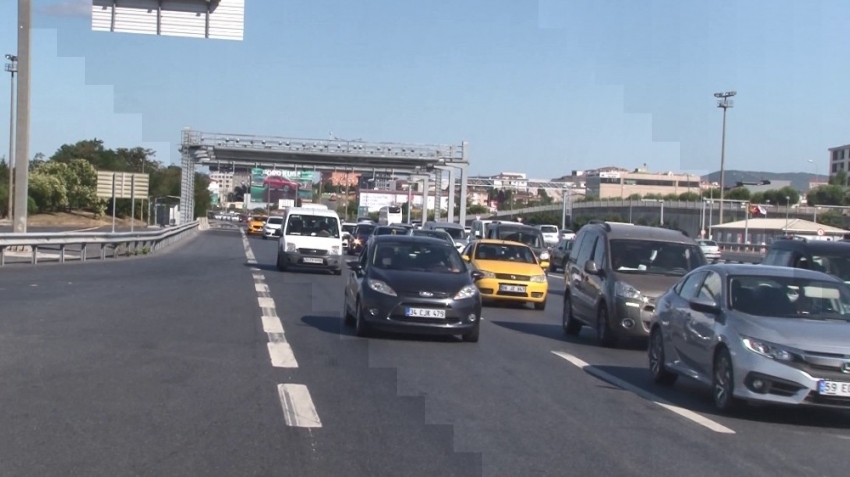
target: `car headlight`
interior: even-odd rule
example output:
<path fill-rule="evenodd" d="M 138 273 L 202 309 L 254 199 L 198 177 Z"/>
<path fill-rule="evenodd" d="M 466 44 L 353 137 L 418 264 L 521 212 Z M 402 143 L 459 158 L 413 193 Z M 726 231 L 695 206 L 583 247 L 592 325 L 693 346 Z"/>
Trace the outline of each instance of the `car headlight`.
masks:
<path fill-rule="evenodd" d="M 534 283 L 546 283 L 547 281 L 546 275 L 536 275 L 531 277 L 530 281 Z"/>
<path fill-rule="evenodd" d="M 778 361 L 794 361 L 794 355 L 790 352 L 780 346 L 746 337 L 742 337 L 742 342 L 747 349 L 753 352 Z"/>
<path fill-rule="evenodd" d="M 482 279 L 483 278 L 486 278 L 491 279 L 496 277 L 495 273 L 489 271 L 481 270 L 480 271 L 483 275 Z"/>
<path fill-rule="evenodd" d="M 356 238 L 353 242 L 358 245 L 361 244 L 361 240 Z"/>
<path fill-rule="evenodd" d="M 339 255 L 341 254 L 341 250 L 340 246 L 332 246 L 330 250 L 330 255 Z"/>
<path fill-rule="evenodd" d="M 297 247 L 295 243 L 288 242 L 287 244 L 286 242 L 286 251 L 289 252 L 295 252 L 297 249 Z"/>
<path fill-rule="evenodd" d="M 548 252 L 542 252 L 539 257 L 541 261 L 545 261 L 549 260 L 550 256 Z"/>
<path fill-rule="evenodd" d="M 478 292 L 477 288 L 471 285 L 467 285 L 462 288 L 454 297 L 455 301 L 456 300 L 468 298 L 474 297 Z"/>
<path fill-rule="evenodd" d="M 368 279 L 368 286 L 373 290 L 380 293 L 392 296 L 397 296 L 396 292 L 384 282 L 380 280 Z"/>
<path fill-rule="evenodd" d="M 628 284 L 623 282 L 615 282 L 615 292 L 616 296 L 629 299 L 633 299 L 637 300 L 641 299 L 641 294 L 639 290 Z"/>

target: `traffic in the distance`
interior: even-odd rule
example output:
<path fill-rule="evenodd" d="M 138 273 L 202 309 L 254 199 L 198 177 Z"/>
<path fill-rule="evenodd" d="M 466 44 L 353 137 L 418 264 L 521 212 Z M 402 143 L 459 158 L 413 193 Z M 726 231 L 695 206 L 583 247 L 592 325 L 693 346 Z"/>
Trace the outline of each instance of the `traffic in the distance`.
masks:
<path fill-rule="evenodd" d="M 377 224 L 364 219 L 348 225 L 324 206 L 289 208 L 283 216 L 251 217 L 247 233 L 278 238 L 278 270 L 317 269 L 347 275 L 342 290 L 344 302 L 341 319 L 361 337 L 374 332 L 456 335 L 468 342 L 479 341 L 483 306 L 497 302 L 514 302 L 545 311 L 549 297 L 548 273 L 563 270 L 561 326 L 567 335 L 578 335 L 584 326 L 593 329 L 598 344 L 610 348 L 635 339 L 647 345 L 647 379 L 668 387 L 683 377 L 711 388 L 714 406 L 726 412 L 748 402 L 850 409 L 850 289 L 846 283 L 850 273 L 850 242 L 821 243 L 793 237 L 777 240 L 770 248 L 762 265 L 721 264 L 716 244 L 694 240 L 678 230 L 593 220 L 576 233 L 559 229 L 555 238 L 551 227 L 503 221 L 474 220 L 468 230 L 458 224 L 430 221 L 418 226 L 392 222 L 389 208 Z M 780 258 L 793 255 L 799 258 L 791 261 Z"/>

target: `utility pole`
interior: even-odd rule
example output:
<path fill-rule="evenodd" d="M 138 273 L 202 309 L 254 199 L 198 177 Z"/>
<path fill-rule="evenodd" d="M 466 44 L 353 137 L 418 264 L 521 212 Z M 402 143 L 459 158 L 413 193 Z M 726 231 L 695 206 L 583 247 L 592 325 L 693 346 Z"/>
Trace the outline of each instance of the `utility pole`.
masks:
<path fill-rule="evenodd" d="M 8 188 L 8 198 L 7 217 L 11 220 L 14 214 L 14 180 L 15 148 L 14 146 L 15 140 L 15 76 L 18 68 L 17 63 L 18 59 L 16 55 L 6 54 L 5 57 L 10 62 L 5 65 L 5 71 L 10 72 L 10 111 L 9 154 L 7 159 L 9 179 Z"/>
<path fill-rule="evenodd" d="M 733 102 L 730 98 L 736 95 L 736 91 L 728 91 L 730 92 L 715 93 L 714 95 L 718 100 L 718 107 L 723 109 L 722 131 L 721 148 L 720 183 L 720 200 L 719 225 L 723 225 L 725 184 L 725 154 L 726 132 L 726 121 L 727 109 L 733 107 Z"/>
<path fill-rule="evenodd" d="M 18 60 L 16 141 L 16 155 L 14 219 L 14 233 L 26 233 L 27 227 L 29 148 L 30 109 L 30 83 L 31 59 L 30 55 L 32 4 L 32 0 L 18 0 Z"/>

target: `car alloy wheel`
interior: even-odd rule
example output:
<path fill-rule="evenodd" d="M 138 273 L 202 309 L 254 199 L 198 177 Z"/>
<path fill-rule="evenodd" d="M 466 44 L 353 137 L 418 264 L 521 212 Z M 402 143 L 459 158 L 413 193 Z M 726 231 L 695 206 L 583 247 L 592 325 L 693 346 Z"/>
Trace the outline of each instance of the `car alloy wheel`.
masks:
<path fill-rule="evenodd" d="M 665 359 L 663 341 L 663 337 L 659 328 L 653 330 L 650 339 L 650 344 L 648 354 L 650 371 L 655 382 L 659 384 L 669 385 L 674 383 L 677 379 L 677 375 L 668 371 L 664 363 Z"/>
<path fill-rule="evenodd" d="M 717 352 L 714 364 L 712 386 L 713 390 L 712 395 L 716 408 L 722 411 L 728 411 L 732 409 L 736 403 L 734 396 L 734 375 L 731 357 L 728 351 L 724 348 Z"/>

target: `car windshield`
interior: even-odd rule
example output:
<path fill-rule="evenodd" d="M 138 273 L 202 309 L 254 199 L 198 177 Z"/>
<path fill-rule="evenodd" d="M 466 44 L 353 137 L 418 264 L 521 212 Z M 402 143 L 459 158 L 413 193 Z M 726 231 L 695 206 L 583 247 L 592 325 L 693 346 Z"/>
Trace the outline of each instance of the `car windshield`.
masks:
<path fill-rule="evenodd" d="M 435 230 L 444 232 L 448 234 L 451 238 L 456 240 L 460 240 L 464 239 L 466 234 L 464 230 L 460 228 L 455 228 L 449 227 L 445 228 L 439 227 L 435 227 Z"/>
<path fill-rule="evenodd" d="M 355 234 L 359 236 L 362 236 L 371 235 L 374 230 L 376 227 L 373 225 L 360 225 L 356 227 L 356 230 Z"/>
<path fill-rule="evenodd" d="M 700 245 L 705 246 L 716 247 L 717 245 L 717 243 L 713 241 L 705 240 L 703 240 L 698 242 Z"/>
<path fill-rule="evenodd" d="M 253 216 L 251 220 L 257 222 L 264 222 L 266 219 L 266 217 L 260 216 Z"/>
<path fill-rule="evenodd" d="M 310 236 L 339 238 L 340 234 L 338 220 L 333 216 L 305 215 L 290 215 L 286 227 L 286 235 Z"/>
<path fill-rule="evenodd" d="M 450 244 L 454 243 L 452 239 L 446 232 L 439 230 L 427 230 L 417 229 L 411 231 L 411 235 L 416 236 L 421 236 L 434 238 L 446 241 Z"/>
<path fill-rule="evenodd" d="M 387 235 L 407 235 L 407 230 L 403 228 L 393 227 L 379 227 L 374 230 L 374 235 L 378 236 Z"/>
<path fill-rule="evenodd" d="M 533 251 L 527 247 L 518 245 L 502 244 L 488 244 L 479 244 L 476 249 L 474 258 L 480 260 L 489 260 L 504 261 L 533 264 L 537 263 Z"/>
<path fill-rule="evenodd" d="M 356 227 L 356 225 L 346 224 L 342 226 L 343 233 L 344 232 L 351 234 L 355 231 Z"/>
<path fill-rule="evenodd" d="M 685 275 L 692 270 L 706 264 L 704 257 L 698 246 L 688 244 L 650 240 L 615 239 L 610 241 L 611 263 L 612 270 L 622 273 L 647 274 L 657 274 L 679 276 Z"/>
<path fill-rule="evenodd" d="M 829 256 L 819 255 L 813 255 L 810 266 L 811 269 L 832 275 L 846 282 L 850 282 L 850 256 L 833 255 Z"/>
<path fill-rule="evenodd" d="M 850 288 L 840 282 L 794 277 L 754 276 L 731 276 L 729 280 L 730 308 L 751 315 L 765 317 L 818 319 L 837 319 L 850 321 Z"/>
<path fill-rule="evenodd" d="M 498 234 L 498 239 L 508 241 L 520 243 L 524 244 L 530 247 L 542 248 L 543 244 L 541 238 L 541 232 L 536 230 L 531 231 L 511 229 L 507 229 L 505 230 L 500 230 Z"/>
<path fill-rule="evenodd" d="M 408 242 L 383 242 L 376 245 L 371 265 L 379 269 L 405 271 L 419 271 L 456 274 L 465 272 L 466 267 L 455 248 L 446 244 L 424 243 L 416 241 Z"/>
<path fill-rule="evenodd" d="M 283 220 L 282 217 L 269 217 L 266 223 L 269 224 L 282 224 Z"/>
<path fill-rule="evenodd" d="M 540 230 L 544 233 L 552 233 L 557 234 L 558 232 L 558 228 L 554 226 L 548 225 L 542 225 L 544 226 L 540 226 Z"/>

